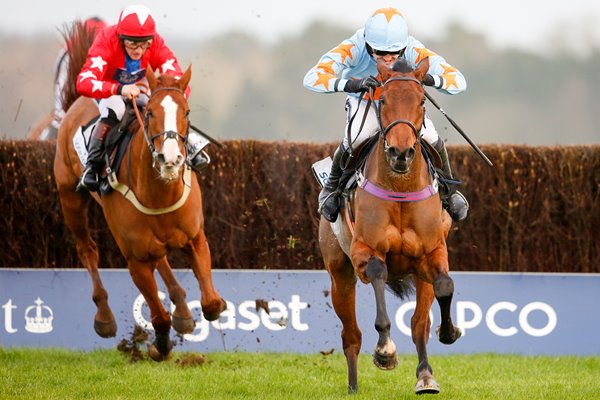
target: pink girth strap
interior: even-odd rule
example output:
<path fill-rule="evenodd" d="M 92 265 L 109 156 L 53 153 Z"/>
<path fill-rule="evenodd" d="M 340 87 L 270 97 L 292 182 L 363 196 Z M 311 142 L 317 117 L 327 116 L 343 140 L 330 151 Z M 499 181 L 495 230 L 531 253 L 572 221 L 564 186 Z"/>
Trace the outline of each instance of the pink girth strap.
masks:
<path fill-rule="evenodd" d="M 434 195 L 438 192 L 438 185 L 435 179 L 434 183 L 427 186 L 419 192 L 397 192 L 389 191 L 378 186 L 364 177 L 359 180 L 359 186 L 368 193 L 382 200 L 398 202 L 414 202 L 424 200 Z"/>

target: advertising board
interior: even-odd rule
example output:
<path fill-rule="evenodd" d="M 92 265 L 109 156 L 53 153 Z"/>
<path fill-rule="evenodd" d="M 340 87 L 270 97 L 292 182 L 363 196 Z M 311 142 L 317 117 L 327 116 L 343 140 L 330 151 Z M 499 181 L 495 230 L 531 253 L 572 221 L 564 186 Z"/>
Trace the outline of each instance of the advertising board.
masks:
<path fill-rule="evenodd" d="M 452 318 L 463 332 L 463 337 L 451 346 L 441 344 L 434 335 L 430 339 L 428 349 L 430 354 L 492 352 L 505 353 L 563 355 L 600 355 L 600 343 L 593 333 L 600 329 L 600 274 L 550 274 L 462 273 L 451 273 L 455 283 L 455 293 L 452 305 Z M 199 287 L 191 271 L 175 269 L 175 275 L 187 293 L 187 301 L 196 322 L 196 330 L 180 339 L 171 333 L 177 350 L 201 352 L 224 351 L 249 351 L 315 353 L 320 351 L 341 350 L 341 325 L 332 307 L 329 277 L 325 271 L 253 270 L 213 270 L 214 285 L 229 306 L 218 321 L 208 322 L 201 316 Z M 136 324 L 151 331 L 148 308 L 126 270 L 101 270 L 101 277 L 109 295 L 109 303 L 117 320 L 118 330 L 116 338 L 102 339 L 96 335 L 93 328 L 95 309 L 91 296 L 91 281 L 86 270 L 71 270 L 1 269 L 0 274 L 0 347 L 60 347 L 87 350 L 116 347 L 120 340 L 129 338 Z M 400 353 L 414 353 L 415 349 L 410 336 L 410 320 L 415 305 L 413 296 L 403 303 L 391 293 L 386 293 L 387 307 L 392 323 L 392 337 Z M 375 306 L 372 287 L 357 282 L 357 316 L 363 339 L 362 351 L 371 352 L 378 340 L 374 326 Z M 431 312 L 432 334 L 439 323 L 439 306 L 434 302 Z M 169 311 L 171 304 L 163 284 L 157 279 L 163 303 Z M 269 311 L 256 305 L 267 302 Z"/>

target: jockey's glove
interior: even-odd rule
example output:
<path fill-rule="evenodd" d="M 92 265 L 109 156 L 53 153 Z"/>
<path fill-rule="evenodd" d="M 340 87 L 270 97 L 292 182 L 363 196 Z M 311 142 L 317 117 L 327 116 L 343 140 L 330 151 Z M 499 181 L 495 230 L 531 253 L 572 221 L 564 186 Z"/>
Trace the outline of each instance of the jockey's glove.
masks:
<path fill-rule="evenodd" d="M 435 81 L 432 75 L 428 74 L 427 73 L 423 79 L 423 84 L 427 86 L 434 86 L 435 82 Z"/>
<path fill-rule="evenodd" d="M 374 89 L 379 86 L 380 86 L 380 82 L 376 78 L 372 76 L 368 76 L 359 80 L 355 80 L 351 79 L 346 82 L 344 89 L 345 92 L 350 93 L 356 93 L 363 92 L 367 91 L 372 88 Z"/>

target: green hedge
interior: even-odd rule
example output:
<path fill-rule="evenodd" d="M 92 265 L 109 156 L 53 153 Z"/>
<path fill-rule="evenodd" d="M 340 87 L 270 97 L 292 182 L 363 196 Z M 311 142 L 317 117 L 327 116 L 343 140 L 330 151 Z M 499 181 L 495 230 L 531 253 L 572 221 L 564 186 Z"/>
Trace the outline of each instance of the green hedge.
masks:
<path fill-rule="evenodd" d="M 472 205 L 468 219 L 453 227 L 448 242 L 451 269 L 457 271 L 584 272 L 600 272 L 600 146 L 539 147 L 490 145 L 481 147 L 494 163 L 494 168 L 489 167 L 467 146 L 448 146 L 454 171 L 465 183 L 462 189 Z M 310 170 L 311 164 L 331 153 L 336 144 L 312 144 L 284 142 L 226 141 L 223 149 L 209 149 L 213 162 L 199 177 L 203 193 L 207 235 L 211 248 L 214 269 L 322 269 L 323 265 L 318 248 L 316 202 L 319 188 Z M 0 267 L 47 268 L 79 268 L 73 239 L 63 223 L 52 171 L 54 147 L 50 142 L 0 141 L 0 227 L 3 237 L 0 243 Z M 104 222 L 100 207 L 95 204 L 91 209 L 92 229 L 101 251 L 101 268 L 123 268 L 125 263 Z M 174 268 L 186 267 L 181 252 L 175 252 L 170 258 Z"/>

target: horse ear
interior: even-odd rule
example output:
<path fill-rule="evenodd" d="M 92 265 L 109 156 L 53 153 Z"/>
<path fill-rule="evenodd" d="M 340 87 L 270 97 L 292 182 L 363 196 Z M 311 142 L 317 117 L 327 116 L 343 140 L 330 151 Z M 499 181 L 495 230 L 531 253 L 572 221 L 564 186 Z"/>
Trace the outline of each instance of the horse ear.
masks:
<path fill-rule="evenodd" d="M 146 73 L 146 77 L 148 81 L 150 90 L 153 91 L 157 85 L 158 81 L 156 76 L 150 64 L 147 65 Z"/>
<path fill-rule="evenodd" d="M 424 59 L 419 62 L 415 69 L 415 77 L 420 81 L 422 81 L 429 69 L 429 57 L 425 57 Z"/>
<path fill-rule="evenodd" d="M 381 61 L 377 61 L 377 68 L 379 73 L 381 77 L 381 82 L 386 82 L 389 78 L 391 75 L 392 70 L 388 67 Z"/>
<path fill-rule="evenodd" d="M 188 86 L 191 78 L 191 64 L 190 64 L 182 76 L 178 81 L 181 90 L 185 90 Z"/>

